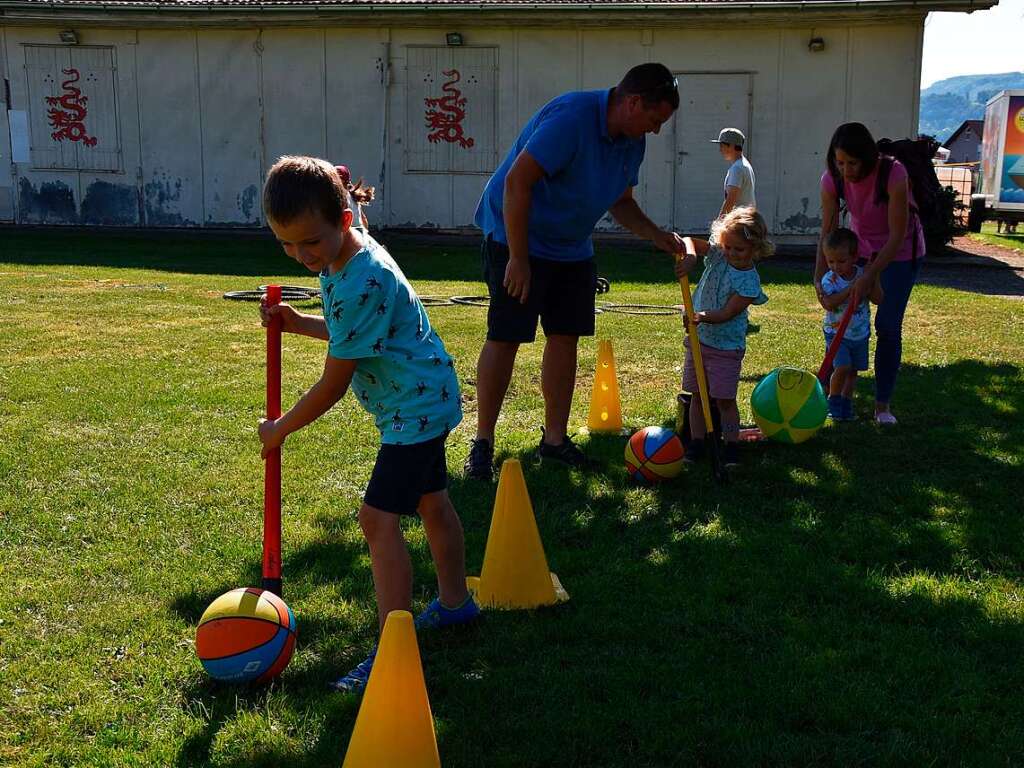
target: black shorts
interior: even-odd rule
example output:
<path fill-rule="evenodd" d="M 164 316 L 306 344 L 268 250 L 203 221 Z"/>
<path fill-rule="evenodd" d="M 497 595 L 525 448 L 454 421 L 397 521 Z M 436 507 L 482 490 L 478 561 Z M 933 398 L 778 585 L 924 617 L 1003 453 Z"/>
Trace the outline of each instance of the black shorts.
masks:
<path fill-rule="evenodd" d="M 415 515 L 422 495 L 446 490 L 448 483 L 445 447 L 446 434 L 424 442 L 405 445 L 381 444 L 364 497 L 364 503 L 380 510 L 399 515 Z"/>
<path fill-rule="evenodd" d="M 535 341 L 538 316 L 546 335 L 593 336 L 595 329 L 595 299 L 596 267 L 593 259 L 571 262 L 529 257 L 531 273 L 529 296 L 525 305 L 509 295 L 503 284 L 509 257 L 508 247 L 487 237 L 482 244 L 482 257 L 483 274 L 490 295 L 487 340 L 523 343 Z"/>

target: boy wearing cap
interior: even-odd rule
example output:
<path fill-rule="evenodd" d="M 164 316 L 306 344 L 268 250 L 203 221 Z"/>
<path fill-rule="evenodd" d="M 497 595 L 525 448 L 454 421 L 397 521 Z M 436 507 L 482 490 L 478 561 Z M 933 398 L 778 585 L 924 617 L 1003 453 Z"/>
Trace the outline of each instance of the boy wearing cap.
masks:
<path fill-rule="evenodd" d="M 737 207 L 746 207 L 757 208 L 754 191 L 755 181 L 753 168 L 742 152 L 746 136 L 737 128 L 726 128 L 721 130 L 718 138 L 710 141 L 718 144 L 720 153 L 730 164 L 725 180 L 725 199 L 720 210 L 719 219 Z"/>

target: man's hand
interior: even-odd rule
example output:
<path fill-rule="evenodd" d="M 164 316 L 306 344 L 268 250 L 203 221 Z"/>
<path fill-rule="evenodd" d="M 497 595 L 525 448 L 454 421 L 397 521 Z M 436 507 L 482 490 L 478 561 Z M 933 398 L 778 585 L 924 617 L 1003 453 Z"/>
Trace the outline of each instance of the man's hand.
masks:
<path fill-rule="evenodd" d="M 529 295 L 531 271 L 528 259 L 510 258 L 505 273 L 503 284 L 510 296 L 519 300 L 521 304 L 525 304 Z"/>
<path fill-rule="evenodd" d="M 271 317 L 275 316 L 281 319 L 283 332 L 297 333 L 301 321 L 302 315 L 287 303 L 282 303 L 270 306 L 267 306 L 265 296 L 260 303 L 260 309 L 261 323 L 263 327 L 267 327 Z"/>
<path fill-rule="evenodd" d="M 259 423 L 258 432 L 260 440 L 262 444 L 261 454 L 261 458 L 266 460 L 272 451 L 280 447 L 284 441 L 284 436 L 281 435 L 276 420 L 261 419 Z"/>
<path fill-rule="evenodd" d="M 694 254 L 688 254 L 675 261 L 674 270 L 677 279 L 682 279 L 682 277 L 689 275 L 695 267 L 697 263 L 697 256 Z"/>
<path fill-rule="evenodd" d="M 666 253 L 673 254 L 679 253 L 685 250 L 683 238 L 678 233 L 659 230 L 652 239 L 655 246 Z"/>
<path fill-rule="evenodd" d="M 864 270 L 860 276 L 848 289 L 850 292 L 850 300 L 857 305 L 871 294 L 878 277 L 874 271 L 869 268 Z"/>

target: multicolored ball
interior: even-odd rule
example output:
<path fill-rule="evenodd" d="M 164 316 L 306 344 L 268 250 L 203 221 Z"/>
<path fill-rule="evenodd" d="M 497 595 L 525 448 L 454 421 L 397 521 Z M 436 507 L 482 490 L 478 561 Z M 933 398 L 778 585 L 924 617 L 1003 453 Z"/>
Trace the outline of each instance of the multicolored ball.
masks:
<path fill-rule="evenodd" d="M 646 427 L 638 431 L 631 436 L 625 448 L 625 461 L 627 471 L 634 480 L 645 483 L 654 483 L 673 478 L 680 473 L 683 463 L 684 448 L 678 436 L 671 430 L 660 427 Z"/>
<path fill-rule="evenodd" d="M 201 617 L 196 636 L 196 652 L 208 674 L 218 680 L 235 683 L 266 682 L 277 676 L 287 666 L 295 646 L 297 626 L 294 614 L 281 598 L 270 592 L 255 588 L 238 588 L 225 593 L 212 602 Z"/>
<path fill-rule="evenodd" d="M 808 371 L 790 367 L 781 367 L 773 371 L 761 380 L 752 392 L 751 405 L 755 421 L 766 437 L 785 443 L 801 443 L 812 437 L 824 424 L 827 413 L 827 399 L 820 383 L 815 375 Z"/>

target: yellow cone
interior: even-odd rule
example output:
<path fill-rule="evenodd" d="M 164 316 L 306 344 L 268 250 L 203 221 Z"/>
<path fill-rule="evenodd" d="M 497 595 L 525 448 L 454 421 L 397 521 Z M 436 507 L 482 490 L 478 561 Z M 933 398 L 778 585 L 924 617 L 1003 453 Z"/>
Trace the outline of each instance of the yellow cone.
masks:
<path fill-rule="evenodd" d="M 481 577 L 471 577 L 466 580 L 481 607 L 503 609 L 528 609 L 565 601 L 570 598 L 556 577 L 549 569 L 520 463 L 513 458 L 503 462 L 485 554 Z"/>
<path fill-rule="evenodd" d="M 615 362 L 611 341 L 602 339 L 598 346 L 598 357 L 587 428 L 592 432 L 620 432 L 623 426 L 621 413 L 620 396 L 617 381 Z"/>
<path fill-rule="evenodd" d="M 431 710 L 426 690 L 412 616 L 408 611 L 392 611 L 387 617 L 373 668 L 368 682 L 342 768 L 381 768 L 385 766 L 408 768 L 441 768 Z"/>

